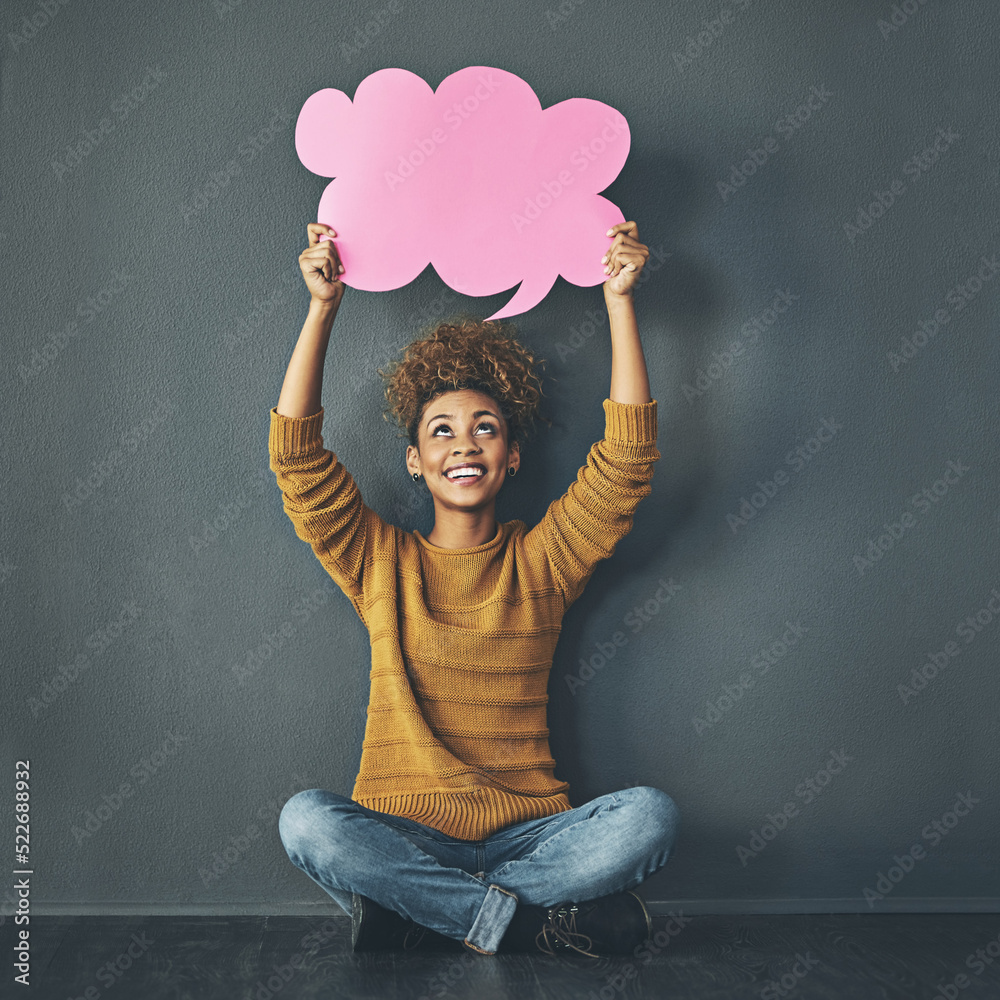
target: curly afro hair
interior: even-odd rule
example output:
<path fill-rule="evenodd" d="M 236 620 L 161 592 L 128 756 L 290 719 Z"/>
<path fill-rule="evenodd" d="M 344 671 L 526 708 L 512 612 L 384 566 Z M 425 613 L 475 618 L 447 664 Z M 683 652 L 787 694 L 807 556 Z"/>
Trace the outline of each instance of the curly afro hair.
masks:
<path fill-rule="evenodd" d="M 443 321 L 420 329 L 418 338 L 401 350 L 404 357 L 377 372 L 386 381 L 385 396 L 389 405 L 383 412 L 383 419 L 394 418 L 411 445 L 417 446 L 419 423 L 427 403 L 442 392 L 458 389 L 473 389 L 487 394 L 497 402 L 507 423 L 508 441 L 523 445 L 537 417 L 551 426 L 551 420 L 538 414 L 543 385 L 536 369 L 545 365 L 545 360 L 535 356 L 515 340 L 516 329 L 512 324 L 482 320 L 464 312 Z"/>

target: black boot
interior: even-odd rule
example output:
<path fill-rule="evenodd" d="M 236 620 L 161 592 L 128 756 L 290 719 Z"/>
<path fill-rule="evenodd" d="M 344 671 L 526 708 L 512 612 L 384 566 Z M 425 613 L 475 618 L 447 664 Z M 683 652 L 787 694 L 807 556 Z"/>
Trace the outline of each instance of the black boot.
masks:
<path fill-rule="evenodd" d="M 446 936 L 422 926 L 389 909 L 383 907 L 366 897 L 352 893 L 352 950 L 356 952 L 362 951 L 405 950 L 463 950 L 461 941 Z"/>
<path fill-rule="evenodd" d="M 631 890 L 579 903 L 565 903 L 549 908 L 519 904 L 499 946 L 501 951 L 540 951 L 550 955 L 570 951 L 594 957 L 632 954 L 634 949 L 652 936 L 652 923 L 643 901 Z"/>

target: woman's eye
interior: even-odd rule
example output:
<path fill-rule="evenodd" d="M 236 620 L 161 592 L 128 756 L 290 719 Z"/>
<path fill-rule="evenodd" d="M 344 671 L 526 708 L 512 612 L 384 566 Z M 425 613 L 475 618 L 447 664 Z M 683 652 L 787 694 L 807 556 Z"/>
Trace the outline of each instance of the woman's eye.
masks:
<path fill-rule="evenodd" d="M 491 432 L 496 432 L 495 426 L 488 422 L 483 422 L 476 427 L 477 431 L 483 428 L 485 428 Z M 439 431 L 443 430 L 450 431 L 450 427 L 447 425 L 437 425 L 431 433 L 433 436 L 437 435 Z"/>

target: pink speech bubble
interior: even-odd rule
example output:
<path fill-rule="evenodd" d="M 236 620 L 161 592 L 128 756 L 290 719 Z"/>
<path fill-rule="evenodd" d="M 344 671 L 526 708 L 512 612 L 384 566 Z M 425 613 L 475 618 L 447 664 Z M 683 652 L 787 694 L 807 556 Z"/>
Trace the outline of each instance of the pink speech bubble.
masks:
<path fill-rule="evenodd" d="M 345 284 L 364 291 L 386 291 L 409 284 L 431 263 L 442 280 L 453 290 L 472 296 L 492 295 L 521 283 L 511 300 L 489 320 L 525 313 L 545 297 L 560 274 L 572 284 L 591 287 L 608 279 L 600 262 L 610 244 L 606 230 L 625 220 L 620 208 L 599 194 L 619 175 L 630 149 L 630 132 L 622 114 L 596 99 L 570 98 L 544 110 L 530 85 L 514 74 L 492 67 L 467 67 L 446 77 L 435 92 L 421 77 L 401 68 L 380 69 L 359 83 L 353 103 L 343 91 L 327 88 L 310 95 L 299 113 L 295 135 L 296 152 L 306 169 L 333 179 L 320 198 L 317 220 L 334 228 Z"/>

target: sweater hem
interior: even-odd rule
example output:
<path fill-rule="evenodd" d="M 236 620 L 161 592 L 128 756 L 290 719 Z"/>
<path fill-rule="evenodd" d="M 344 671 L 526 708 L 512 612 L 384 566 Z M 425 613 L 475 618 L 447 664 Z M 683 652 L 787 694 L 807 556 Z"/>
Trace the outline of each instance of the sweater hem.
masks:
<path fill-rule="evenodd" d="M 360 804 L 373 811 L 408 819 L 426 826 L 459 840 L 480 841 L 507 827 L 529 820 L 546 817 L 572 808 L 565 790 L 542 796 L 520 796 L 483 786 L 475 789 L 456 791 L 388 794 L 367 796 L 354 791 L 352 798 Z"/>

